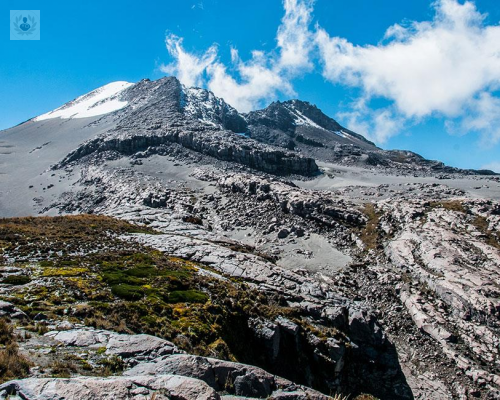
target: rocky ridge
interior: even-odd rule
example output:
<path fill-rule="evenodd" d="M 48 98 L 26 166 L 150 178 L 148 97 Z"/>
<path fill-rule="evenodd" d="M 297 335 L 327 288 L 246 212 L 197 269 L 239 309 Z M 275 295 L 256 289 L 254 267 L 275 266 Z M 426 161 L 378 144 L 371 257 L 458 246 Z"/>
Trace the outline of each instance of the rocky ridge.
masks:
<path fill-rule="evenodd" d="M 116 152 L 123 155 L 133 155 L 147 150 L 147 154 L 169 154 L 169 144 L 177 144 L 188 149 L 220 160 L 233 162 L 266 172 L 277 174 L 294 174 L 312 176 L 318 172 L 318 167 L 313 160 L 288 151 L 264 145 L 230 131 L 222 129 L 216 122 L 222 123 L 226 126 L 238 130 L 243 118 L 231 108 L 206 91 L 184 88 L 176 78 L 166 78 L 156 82 L 142 81 L 123 92 L 122 96 L 126 99 L 130 99 L 128 106 L 115 113 L 116 128 L 106 132 L 82 144 L 56 166 L 61 167 L 94 153 Z M 193 96 L 202 106 L 197 109 L 193 105 Z M 210 118 L 210 123 L 206 123 L 205 117 Z M 199 122 L 200 117 L 205 123 Z"/>

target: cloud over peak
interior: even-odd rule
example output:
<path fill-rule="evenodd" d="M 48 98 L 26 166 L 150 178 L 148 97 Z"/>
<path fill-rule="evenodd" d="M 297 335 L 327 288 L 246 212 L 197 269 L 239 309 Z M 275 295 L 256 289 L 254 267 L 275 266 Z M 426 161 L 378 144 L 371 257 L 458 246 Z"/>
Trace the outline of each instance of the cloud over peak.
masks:
<path fill-rule="evenodd" d="M 231 49 L 234 74 L 219 60 L 217 47 L 213 46 L 201 55 L 187 53 L 182 46 L 182 39 L 171 35 L 166 38 L 168 51 L 174 60 L 172 64 L 162 67 L 163 71 L 177 75 L 184 84 L 208 87 L 242 112 L 261 106 L 263 101 L 274 100 L 279 94 L 294 95 L 293 78 L 312 72 L 319 72 L 330 82 L 356 88 L 360 91 L 359 99 L 353 99 L 350 109 L 337 115 L 352 128 L 380 143 L 401 131 L 405 127 L 430 116 L 444 116 L 452 132 L 478 131 L 482 134 L 484 143 L 497 143 L 500 139 L 500 99 L 494 95 L 500 87 L 500 25 L 485 25 L 485 15 L 480 13 L 473 2 L 466 0 L 463 4 L 455 0 L 438 0 L 431 4 L 435 11 L 432 20 L 393 25 L 388 28 L 382 41 L 377 45 L 354 46 L 348 39 L 332 35 L 319 25 L 311 26 L 313 2 L 302 0 L 284 0 L 284 14 L 277 32 L 275 52 L 254 51 L 250 59 L 245 61 L 240 58 L 236 49 Z M 384 98 L 388 105 L 380 109 L 369 108 L 370 99 Z"/>
<path fill-rule="evenodd" d="M 211 90 L 217 95 L 223 98 L 240 111 L 246 112 L 261 106 L 262 102 L 274 100 L 281 93 L 288 95 L 295 95 L 291 81 L 295 77 L 313 68 L 312 62 L 309 54 L 312 42 L 312 38 L 309 27 L 312 10 L 312 2 L 301 0 L 285 0 L 284 5 L 285 13 L 277 32 L 277 44 L 276 51 L 268 52 L 253 50 L 251 58 L 247 61 L 243 61 L 239 56 L 237 49 L 231 48 L 232 69 L 236 71 L 235 75 L 229 74 L 227 66 L 219 61 L 217 48 L 214 44 L 207 51 L 200 55 L 189 53 L 182 47 L 182 39 L 174 35 L 168 35 L 166 39 L 167 50 L 174 61 L 168 65 L 163 65 L 159 68 L 165 73 L 177 75 L 181 82 L 187 86 L 204 86 Z"/>

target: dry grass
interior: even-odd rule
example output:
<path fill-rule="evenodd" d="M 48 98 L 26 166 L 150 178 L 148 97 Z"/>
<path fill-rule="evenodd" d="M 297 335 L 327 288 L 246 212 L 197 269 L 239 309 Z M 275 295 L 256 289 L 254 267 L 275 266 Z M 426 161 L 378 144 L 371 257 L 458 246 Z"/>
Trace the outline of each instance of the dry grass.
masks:
<path fill-rule="evenodd" d="M 51 372 L 53 377 L 64 378 L 68 378 L 72 375 L 70 374 L 77 372 L 77 368 L 76 367 L 71 361 L 65 360 L 57 360 L 52 364 L 51 368 Z"/>
<path fill-rule="evenodd" d="M 0 343 L 5 347 L 0 350 L 0 383 L 13 379 L 23 378 L 28 375 L 31 363 L 21 354 L 19 352 L 15 334 L 14 334 L 12 326 L 7 323 L 4 319 L 0 319 Z"/>
<path fill-rule="evenodd" d="M 365 227 L 361 230 L 360 235 L 361 239 L 365 245 L 367 250 L 372 250 L 377 248 L 379 235 L 377 228 L 379 223 L 380 215 L 376 210 L 374 205 L 370 203 L 366 203 L 362 211 L 368 218 Z"/>
<path fill-rule="evenodd" d="M 5 346 L 12 342 L 15 338 L 12 326 L 8 324 L 6 320 L 2 318 L 1 320 L 0 318 L 0 345 L 4 345 Z"/>
<path fill-rule="evenodd" d="M 17 253 L 26 254 L 35 250 L 39 251 L 43 254 L 60 250 L 64 251 L 68 246 L 73 247 L 91 246 L 100 243 L 101 245 L 112 244 L 115 240 L 111 237 L 110 232 L 116 235 L 130 233 L 156 233 L 156 231 L 146 227 L 133 225 L 127 222 L 104 216 L 92 215 L 77 215 L 76 216 L 50 217 L 0 218 L 0 254 L 5 251 L 16 249 Z"/>
<path fill-rule="evenodd" d="M 498 237 L 496 233 L 490 230 L 489 231 L 489 226 L 488 222 L 486 218 L 481 216 L 476 216 L 472 222 L 473 225 L 485 236 L 485 240 L 487 244 L 500 250 L 500 242 Z"/>
<path fill-rule="evenodd" d="M 467 211 L 464 206 L 462 202 L 458 200 L 448 200 L 446 201 L 432 202 L 428 205 L 432 208 L 443 208 L 447 210 L 452 211 L 466 213 Z"/>

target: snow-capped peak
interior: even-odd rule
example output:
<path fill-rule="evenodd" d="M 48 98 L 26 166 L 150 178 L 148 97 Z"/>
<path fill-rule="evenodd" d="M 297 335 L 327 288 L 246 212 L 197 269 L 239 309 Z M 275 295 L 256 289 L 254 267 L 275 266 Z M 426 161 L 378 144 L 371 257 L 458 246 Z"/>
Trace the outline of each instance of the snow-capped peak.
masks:
<path fill-rule="evenodd" d="M 34 118 L 35 122 L 53 118 L 61 118 L 66 119 L 91 117 L 106 114 L 120 109 L 126 106 L 127 102 L 120 99 L 119 94 L 134 84 L 124 81 L 118 81 L 107 84 L 73 100 L 54 110 Z"/>

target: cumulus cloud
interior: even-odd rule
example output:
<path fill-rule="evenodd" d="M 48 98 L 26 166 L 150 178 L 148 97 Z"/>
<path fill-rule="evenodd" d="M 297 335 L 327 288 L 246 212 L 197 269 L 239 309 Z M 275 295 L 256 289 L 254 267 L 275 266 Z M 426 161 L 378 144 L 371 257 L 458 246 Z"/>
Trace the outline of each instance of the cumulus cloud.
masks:
<path fill-rule="evenodd" d="M 277 43 L 280 50 L 280 55 L 277 67 L 281 71 L 295 71 L 299 70 L 300 72 L 311 69 L 313 65 L 310 59 L 310 54 L 313 38 L 309 26 L 311 22 L 312 6 L 312 1 L 285 0 L 284 3 L 285 14 L 278 29 L 277 36 Z"/>
<path fill-rule="evenodd" d="M 277 32 L 277 47 L 273 52 L 253 51 L 251 57 L 248 61 L 244 61 L 240 58 L 237 49 L 231 49 L 232 70 L 236 71 L 236 75 L 228 72 L 228 67 L 219 60 L 217 47 L 214 45 L 201 55 L 194 54 L 185 50 L 182 44 L 182 39 L 174 35 L 168 35 L 166 39 L 167 50 L 174 61 L 170 64 L 160 66 L 161 70 L 166 73 L 176 75 L 182 83 L 188 86 L 203 86 L 208 88 L 242 112 L 246 112 L 261 106 L 266 102 L 273 100 L 281 93 L 291 96 L 296 94 L 293 89 L 291 82 L 293 78 L 313 67 L 310 57 L 311 46 L 313 38 L 309 25 L 311 20 L 312 6 L 312 1 L 298 0 L 284 0 L 284 7 L 285 12 Z"/>
<path fill-rule="evenodd" d="M 492 121 L 493 113 L 481 111 L 483 105 L 489 105 L 491 110 L 496 107 L 497 99 L 488 94 L 500 86 L 500 25 L 484 26 L 485 16 L 478 11 L 472 2 L 459 3 L 455 0 L 440 0 L 434 3 L 435 15 L 432 21 L 410 23 L 408 26 L 394 25 L 387 30 L 385 36 L 386 41 L 376 46 L 356 46 L 344 38 L 330 36 L 324 29 L 318 28 L 315 35 L 323 70 L 323 76 L 330 81 L 360 88 L 364 98 L 386 98 L 394 103 L 383 111 L 412 121 L 433 115 L 441 115 L 448 118 L 454 118 L 472 113 L 475 117 L 464 120 L 461 126 L 483 131 Z M 375 137 L 380 141 L 386 140 L 391 134 L 390 130 Z M 367 110 L 366 119 L 371 116 L 371 110 Z M 494 134 L 492 139 L 499 140 Z"/>
<path fill-rule="evenodd" d="M 461 125 L 462 132 L 467 133 L 465 132 L 473 131 L 482 132 L 482 145 L 487 146 L 493 144 L 497 144 L 500 140 L 500 98 L 494 96 L 490 93 L 486 92 L 482 92 L 471 102 L 470 109 L 470 114 L 463 118 Z"/>
<path fill-rule="evenodd" d="M 472 1 L 440 0 L 433 1 L 434 16 L 430 21 L 408 22 L 391 25 L 378 45 L 355 45 L 344 38 L 332 35 L 318 24 L 312 26 L 313 0 L 283 0 L 284 14 L 276 35 L 276 47 L 272 52 L 253 51 L 249 60 L 242 60 L 236 49 L 231 49 L 231 65 L 226 65 L 220 61 L 216 44 L 201 54 L 189 53 L 183 46 L 182 39 L 172 35 L 167 36 L 165 44 L 174 62 L 161 68 L 164 72 L 177 75 L 185 85 L 207 87 L 241 111 L 248 111 L 259 107 L 283 94 L 290 96 L 296 95 L 293 88 L 293 79 L 306 73 L 319 72 L 330 82 L 356 88 L 359 92 L 359 98 L 353 100 L 349 107 L 336 116 L 349 128 L 359 132 L 380 143 L 428 117 L 438 116 L 444 118 L 451 133 L 480 132 L 484 146 L 500 142 L 500 99 L 494 94 L 500 87 L 500 25 L 488 25 Z M 385 99 L 384 108 L 372 108 L 369 103 L 374 99 Z"/>

